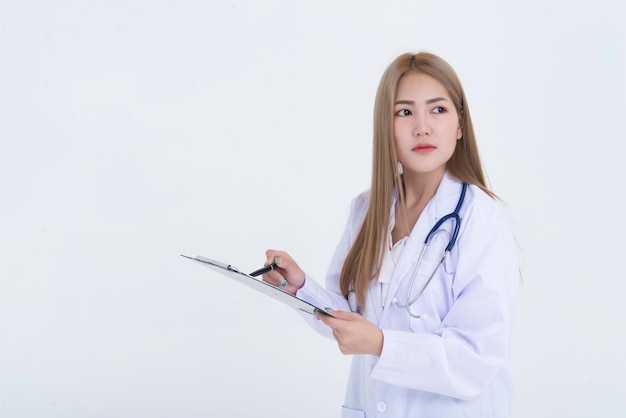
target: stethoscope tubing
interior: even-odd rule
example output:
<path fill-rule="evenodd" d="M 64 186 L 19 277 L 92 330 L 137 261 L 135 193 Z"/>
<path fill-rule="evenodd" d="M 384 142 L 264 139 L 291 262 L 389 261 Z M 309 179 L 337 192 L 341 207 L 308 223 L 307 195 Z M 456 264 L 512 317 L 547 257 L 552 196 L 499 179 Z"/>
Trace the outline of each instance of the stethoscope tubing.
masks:
<path fill-rule="evenodd" d="M 464 202 L 468 183 L 462 182 L 462 190 L 458 202 L 453 212 L 444 216 L 436 222 L 427 235 L 416 266 L 413 272 L 409 287 L 407 291 L 405 308 L 410 316 L 417 319 L 422 319 L 425 315 L 414 314 L 411 310 L 411 306 L 419 299 L 454 246 L 458 237 L 461 222 L 459 212 Z M 427 248 L 430 242 L 431 237 L 437 234 L 441 225 L 449 219 L 454 220 L 454 227 L 448 244 L 445 249 L 444 254 L 431 274 L 416 296 L 411 301 L 410 297 L 417 273 L 420 267 Z"/>
<path fill-rule="evenodd" d="M 454 219 L 454 229 L 451 235 L 451 238 L 445 250 L 446 252 L 450 252 L 456 242 L 460 228 L 460 222 L 459 212 L 462 205 L 465 199 L 466 192 L 467 188 L 467 183 L 464 182 L 462 185 L 462 190 L 460 195 L 459 200 L 453 212 L 446 215 L 439 219 L 427 235 L 423 244 L 427 245 L 431 237 L 440 227 L 443 223 L 449 219 Z"/>
<path fill-rule="evenodd" d="M 457 204 L 453 212 L 446 215 L 439 219 L 431 229 L 424 240 L 424 245 L 421 251 L 408 288 L 406 298 L 406 303 L 405 307 L 409 315 L 414 318 L 423 319 L 425 315 L 414 314 L 411 310 L 411 306 L 418 300 L 434 277 L 439 268 L 443 263 L 456 243 L 460 229 L 461 220 L 459 214 L 459 212 L 464 202 L 468 184 L 463 182 L 460 196 Z M 420 267 L 431 238 L 435 236 L 438 232 L 443 232 L 440 228 L 443 223 L 451 219 L 454 221 L 454 225 L 449 242 L 445 249 L 444 254 L 431 274 L 416 296 L 411 300 L 410 295 L 411 295 L 417 273 Z M 352 312 L 359 312 L 354 290 L 351 290 L 348 295 L 348 300 L 350 308 Z"/>

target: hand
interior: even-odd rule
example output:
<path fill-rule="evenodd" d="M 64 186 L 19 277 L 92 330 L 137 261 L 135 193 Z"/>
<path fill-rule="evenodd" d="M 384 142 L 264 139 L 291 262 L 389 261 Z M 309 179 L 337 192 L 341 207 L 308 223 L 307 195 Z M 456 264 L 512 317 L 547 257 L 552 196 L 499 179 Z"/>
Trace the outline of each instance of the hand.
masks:
<path fill-rule="evenodd" d="M 332 314 L 335 318 L 316 311 L 316 317 L 333 330 L 333 335 L 337 342 L 340 350 L 344 354 L 370 354 L 380 356 L 383 345 L 383 335 L 382 330 L 357 313 L 342 311 L 329 310 L 328 313 Z"/>
<path fill-rule="evenodd" d="M 294 295 L 304 285 L 305 279 L 305 273 L 291 257 L 288 253 L 281 251 L 269 249 L 266 252 L 267 261 L 265 263 L 265 267 L 276 262 L 276 269 L 262 275 L 263 281 L 281 288 L 285 291 Z"/>

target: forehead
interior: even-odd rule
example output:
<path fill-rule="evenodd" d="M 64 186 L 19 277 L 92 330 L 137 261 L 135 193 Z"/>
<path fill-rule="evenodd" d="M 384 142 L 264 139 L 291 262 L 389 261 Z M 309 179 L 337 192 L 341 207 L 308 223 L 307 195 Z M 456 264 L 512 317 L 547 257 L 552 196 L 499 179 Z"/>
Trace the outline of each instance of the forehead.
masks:
<path fill-rule="evenodd" d="M 396 88 L 396 99 L 401 100 L 407 97 L 418 98 L 425 100 L 435 97 L 443 97 L 450 100 L 450 96 L 445 88 L 441 83 L 431 76 L 423 73 L 411 72 L 401 77 Z"/>

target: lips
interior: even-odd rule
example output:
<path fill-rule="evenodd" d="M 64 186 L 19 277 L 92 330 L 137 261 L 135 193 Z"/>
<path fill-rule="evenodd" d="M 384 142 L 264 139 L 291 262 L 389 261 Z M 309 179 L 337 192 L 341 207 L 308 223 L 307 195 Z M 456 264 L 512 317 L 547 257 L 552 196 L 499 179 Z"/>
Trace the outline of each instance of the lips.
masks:
<path fill-rule="evenodd" d="M 412 148 L 412 151 L 423 154 L 431 152 L 435 150 L 437 148 L 433 145 L 428 143 L 421 143 Z"/>

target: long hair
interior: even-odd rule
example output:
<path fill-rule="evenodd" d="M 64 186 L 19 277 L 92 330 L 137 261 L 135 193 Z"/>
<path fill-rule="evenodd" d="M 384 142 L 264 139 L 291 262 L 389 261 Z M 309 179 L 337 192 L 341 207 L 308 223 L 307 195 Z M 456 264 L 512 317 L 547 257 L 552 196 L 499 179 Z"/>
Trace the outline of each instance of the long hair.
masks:
<path fill-rule="evenodd" d="M 465 94 L 457 74 L 448 63 L 436 55 L 424 51 L 416 54 L 406 53 L 399 56 L 391 63 L 384 73 L 379 84 L 376 96 L 374 110 L 373 143 L 373 164 L 369 206 L 362 226 L 344 262 L 340 276 L 340 290 L 346 298 L 350 290 L 355 290 L 358 304 L 364 309 L 370 281 L 379 275 L 382 262 L 382 252 L 386 245 L 394 189 L 397 190 L 400 201 L 404 203 L 404 193 L 401 174 L 398 170 L 398 163 L 394 138 L 394 118 L 393 109 L 398 83 L 403 76 L 409 73 L 419 73 L 429 75 L 439 82 L 447 91 L 459 116 L 463 136 L 457 143 L 453 154 L 446 164 L 446 169 L 457 179 L 479 187 L 492 197 L 496 196 L 487 188 Z"/>

